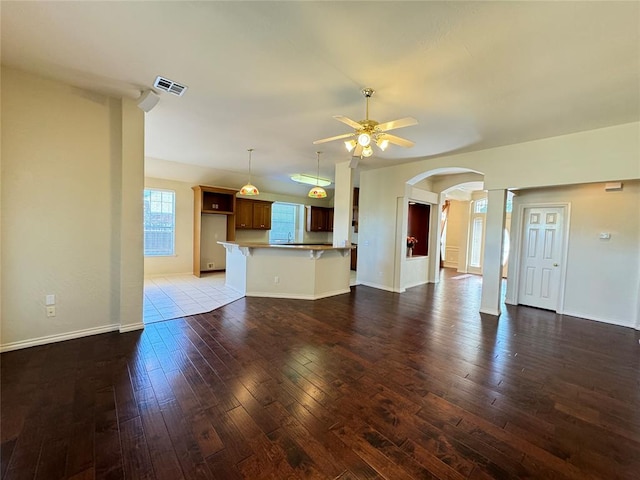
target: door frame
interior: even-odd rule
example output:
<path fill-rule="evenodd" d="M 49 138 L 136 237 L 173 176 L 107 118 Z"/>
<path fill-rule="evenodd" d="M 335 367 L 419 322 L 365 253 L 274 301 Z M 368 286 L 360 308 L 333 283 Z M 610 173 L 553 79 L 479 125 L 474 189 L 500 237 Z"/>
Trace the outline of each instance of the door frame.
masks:
<path fill-rule="evenodd" d="M 513 275 L 511 294 L 508 303 L 515 305 L 519 305 L 519 292 L 520 274 L 522 267 L 522 256 L 524 236 L 525 220 L 524 213 L 527 208 L 564 208 L 563 223 L 563 235 L 561 246 L 562 264 L 560 268 L 560 275 L 558 289 L 558 300 L 555 312 L 559 314 L 564 314 L 564 304 L 566 277 L 568 261 L 569 230 L 570 226 L 571 210 L 571 202 L 554 202 L 552 203 L 528 203 L 518 205 L 518 216 L 516 228 L 514 230 L 513 219 L 512 215 L 511 233 L 515 235 L 514 242 L 510 243 L 514 251 L 510 255 L 510 266 L 509 270 Z"/>

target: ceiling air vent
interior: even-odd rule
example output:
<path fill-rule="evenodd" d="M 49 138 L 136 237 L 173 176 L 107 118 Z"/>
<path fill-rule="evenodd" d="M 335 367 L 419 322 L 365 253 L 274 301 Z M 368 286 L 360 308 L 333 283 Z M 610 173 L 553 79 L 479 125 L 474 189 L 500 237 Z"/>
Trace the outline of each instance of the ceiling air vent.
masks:
<path fill-rule="evenodd" d="M 182 96 L 188 87 L 177 83 L 164 77 L 158 76 L 155 81 L 154 86 L 157 88 L 178 96 Z"/>

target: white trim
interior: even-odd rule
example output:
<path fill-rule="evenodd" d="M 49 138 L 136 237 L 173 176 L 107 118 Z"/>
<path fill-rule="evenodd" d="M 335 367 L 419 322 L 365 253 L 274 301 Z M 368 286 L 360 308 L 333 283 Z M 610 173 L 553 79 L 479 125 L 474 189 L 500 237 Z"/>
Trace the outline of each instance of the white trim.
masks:
<path fill-rule="evenodd" d="M 486 314 L 498 317 L 501 315 L 501 310 L 496 310 L 484 308 L 481 308 L 479 313 Z"/>
<path fill-rule="evenodd" d="M 168 277 L 189 276 L 196 278 L 191 269 L 190 271 L 180 272 L 159 273 L 149 274 L 145 274 L 143 278 L 145 280 L 152 280 L 158 278 Z"/>
<path fill-rule="evenodd" d="M 384 285 L 379 284 L 370 282 L 360 282 L 360 285 L 366 286 L 390 292 L 397 293 L 402 293 L 406 290 L 405 289 L 397 290 Z"/>
<path fill-rule="evenodd" d="M 567 314 L 564 311 L 564 301 L 566 286 L 566 279 L 568 258 L 571 210 L 571 202 L 554 202 L 550 203 L 534 203 L 520 204 L 518 207 L 518 224 L 515 233 L 512 227 L 511 232 L 518 236 L 515 238 L 514 253 L 509 257 L 517 261 L 509 262 L 513 271 L 513 287 L 512 294 L 507 298 L 505 295 L 505 303 L 519 305 L 519 288 L 520 274 L 522 258 L 521 259 L 524 223 L 524 210 L 528 208 L 564 208 L 564 228 L 562 244 L 562 263 L 560 271 L 560 276 L 558 288 L 558 301 L 556 307 L 555 312 L 559 314 Z"/>
<path fill-rule="evenodd" d="M 14 342 L 6 344 L 0 346 L 0 352 L 6 352 L 25 348 L 64 341 L 94 335 L 116 331 L 118 331 L 120 326 L 117 324 L 113 324 L 100 327 L 85 329 L 59 334 L 45 336 L 32 339 Z"/>
<path fill-rule="evenodd" d="M 427 280 L 422 280 L 424 281 L 419 281 L 414 283 L 408 284 L 405 285 L 405 289 L 410 288 L 411 288 L 429 283 L 428 282 Z"/>
<path fill-rule="evenodd" d="M 635 329 L 633 324 L 631 321 L 627 322 L 622 321 L 613 319 L 609 319 L 598 317 L 588 313 L 576 312 L 566 312 L 566 311 L 561 314 L 564 316 L 575 317 L 579 319 L 585 319 L 591 321 L 595 321 L 603 323 Z"/>
<path fill-rule="evenodd" d="M 287 299 L 306 300 L 315 300 L 333 296 L 337 295 L 346 294 L 351 292 L 350 288 L 347 289 L 337 290 L 317 295 L 301 294 L 287 294 L 283 293 L 263 292 L 247 292 L 245 296 L 248 297 L 273 298 Z"/>
<path fill-rule="evenodd" d="M 131 332 L 132 331 L 141 330 L 145 328 L 145 324 L 142 322 L 138 322 L 140 323 L 131 324 L 123 325 L 125 326 L 120 326 L 119 331 L 121 333 Z"/>
<path fill-rule="evenodd" d="M 459 262 L 459 250 L 460 250 L 458 246 L 445 246 L 445 259 L 442 265 L 446 268 L 458 268 Z M 455 262 L 450 258 L 455 256 Z"/>

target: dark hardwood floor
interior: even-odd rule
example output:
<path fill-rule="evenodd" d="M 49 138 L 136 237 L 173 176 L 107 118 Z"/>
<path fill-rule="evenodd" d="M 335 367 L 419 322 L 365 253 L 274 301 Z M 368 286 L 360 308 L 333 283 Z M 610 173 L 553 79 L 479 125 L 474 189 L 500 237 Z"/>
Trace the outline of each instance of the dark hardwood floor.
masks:
<path fill-rule="evenodd" d="M 245 298 L 207 314 L 151 324 L 142 332 L 107 334 L 1 354 L 1 477 L 7 479 L 285 479 L 425 479 L 541 478 L 546 479 L 640 479 L 640 332 L 525 307 L 505 307 L 500 320 L 478 315 L 480 277 L 460 278 L 446 272 L 441 284 L 416 287 L 400 295 L 359 286 L 346 295 L 315 301 Z"/>

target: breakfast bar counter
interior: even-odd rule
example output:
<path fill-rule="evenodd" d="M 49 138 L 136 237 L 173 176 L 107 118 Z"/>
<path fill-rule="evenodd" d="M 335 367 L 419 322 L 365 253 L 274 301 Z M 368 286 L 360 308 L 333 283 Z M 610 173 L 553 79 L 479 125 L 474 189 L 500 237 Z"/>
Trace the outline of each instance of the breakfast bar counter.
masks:
<path fill-rule="evenodd" d="M 321 244 L 271 244 L 232 242 L 217 242 L 226 248 L 226 284 L 247 296 L 279 298 L 304 299 L 312 300 L 350 292 L 350 258 L 351 246 L 337 247 Z"/>

